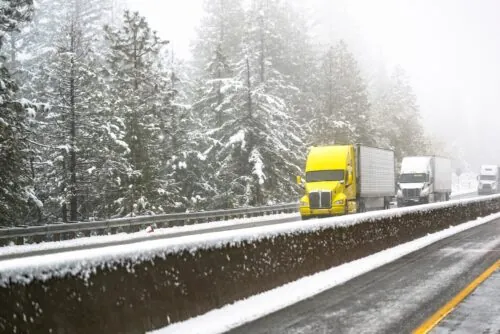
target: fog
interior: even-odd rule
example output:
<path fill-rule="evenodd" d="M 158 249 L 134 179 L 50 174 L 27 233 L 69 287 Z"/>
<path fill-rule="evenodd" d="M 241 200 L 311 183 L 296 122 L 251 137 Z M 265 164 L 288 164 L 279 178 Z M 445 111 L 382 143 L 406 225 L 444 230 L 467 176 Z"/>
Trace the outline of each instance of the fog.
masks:
<path fill-rule="evenodd" d="M 427 131 L 435 140 L 446 143 L 446 149 L 465 164 L 477 170 L 482 163 L 500 164 L 500 155 L 493 145 L 500 140 L 500 117 L 497 110 L 500 103 L 498 96 L 500 89 L 500 49 L 498 13 L 500 9 L 500 3 L 494 0 L 467 1 L 463 0 L 418 0 L 382 0 L 376 1 L 348 0 L 315 0 L 306 2 L 310 8 L 311 22 L 314 22 L 318 40 L 324 43 L 342 38 L 350 44 L 367 72 L 372 68 L 386 67 L 388 71 L 395 65 L 401 65 L 408 73 L 419 102 L 423 121 Z M 162 37 L 171 40 L 173 49 L 177 57 L 190 58 L 190 42 L 195 36 L 195 28 L 203 13 L 201 0 L 178 1 L 174 0 L 129 0 L 130 7 L 146 16 Z"/>

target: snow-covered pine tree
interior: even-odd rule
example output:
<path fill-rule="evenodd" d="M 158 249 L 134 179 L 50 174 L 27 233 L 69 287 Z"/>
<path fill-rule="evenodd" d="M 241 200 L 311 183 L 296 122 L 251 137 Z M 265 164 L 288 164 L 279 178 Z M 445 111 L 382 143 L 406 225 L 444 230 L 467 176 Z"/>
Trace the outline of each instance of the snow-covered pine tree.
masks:
<path fill-rule="evenodd" d="M 156 183 L 158 193 L 152 203 L 152 209 L 158 212 L 181 212 L 193 209 L 204 209 L 210 195 L 214 193 L 209 185 L 207 180 L 205 156 L 199 151 L 200 143 L 206 139 L 200 131 L 202 127 L 199 118 L 194 117 L 192 106 L 185 104 L 187 98 L 182 89 L 189 85 L 182 81 L 182 73 L 177 74 L 176 66 L 170 61 L 169 64 L 165 64 L 158 81 L 159 93 L 157 101 L 154 106 L 153 113 L 157 126 L 155 130 L 155 136 L 157 140 L 151 142 L 151 150 L 158 153 L 151 157 L 157 178 Z"/>
<path fill-rule="evenodd" d="M 123 2 L 120 0 L 38 0 L 33 20 L 16 35 L 10 35 L 9 52 L 11 60 L 21 59 L 21 61 L 10 61 L 15 67 L 16 78 L 21 84 L 20 95 L 33 101 L 56 106 L 46 113 L 37 113 L 35 120 L 30 123 L 30 169 L 35 180 L 35 192 L 44 204 L 44 219 L 52 221 L 68 215 L 61 213 L 61 205 L 64 201 L 65 196 L 61 194 L 63 174 L 59 159 L 65 156 L 61 154 L 62 140 L 59 126 L 54 126 L 61 115 L 59 94 L 61 80 L 53 74 L 62 69 L 63 58 L 69 56 L 60 52 L 64 39 L 68 34 L 69 21 L 75 18 L 82 27 L 81 39 L 87 44 L 88 53 L 85 66 L 95 73 L 100 65 L 99 56 L 93 51 L 102 49 L 103 23 L 109 21 L 112 2 Z M 83 219 L 94 213 L 92 199 L 99 203 L 100 198 L 92 196 L 92 179 L 88 173 L 79 173 L 82 177 L 82 183 L 85 189 L 80 191 L 79 215 Z M 93 158 L 83 151 L 90 145 L 81 143 L 80 155 L 83 160 L 100 161 L 98 156 L 102 150 L 93 150 Z M 100 127 L 92 127 L 94 132 L 77 131 L 81 136 L 78 141 L 91 137 L 95 139 Z M 91 86 L 90 95 L 97 91 L 96 78 Z M 96 121 L 94 115 L 92 119 L 88 117 L 83 118 L 91 123 Z M 98 109 L 88 104 L 94 114 L 98 113 Z M 88 101 L 96 102 L 98 100 L 94 98 Z"/>
<path fill-rule="evenodd" d="M 313 143 L 320 144 L 346 144 L 353 143 L 372 144 L 369 114 L 369 105 L 366 87 L 361 76 L 357 63 L 352 53 L 350 53 L 344 41 L 339 41 L 336 45 L 329 48 L 324 57 L 320 69 L 320 83 L 319 92 L 320 106 L 312 120 L 311 128 L 318 129 L 313 135 Z"/>
<path fill-rule="evenodd" d="M 167 71 L 162 51 L 166 41 L 162 41 L 155 32 L 151 30 L 145 19 L 138 14 L 125 11 L 123 28 L 116 30 L 107 27 L 107 38 L 110 44 L 108 81 L 114 97 L 114 113 L 122 117 L 125 128 L 124 140 L 130 149 L 128 158 L 133 170 L 131 174 L 123 176 L 121 197 L 116 200 L 118 204 L 117 213 L 123 215 L 151 211 L 164 212 L 174 210 L 184 210 L 189 207 L 196 190 L 186 187 L 186 177 L 194 181 L 189 169 L 194 165 L 193 158 L 198 156 L 195 150 L 191 150 L 189 139 L 191 126 L 190 108 L 175 102 L 178 92 L 175 87 L 178 78 L 173 71 Z"/>
<path fill-rule="evenodd" d="M 95 180 L 92 172 L 96 167 L 101 149 L 98 144 L 99 131 L 103 116 L 98 105 L 100 93 L 98 89 L 98 74 L 96 70 L 100 65 L 92 46 L 94 36 L 88 34 L 87 27 L 89 16 L 93 9 L 90 2 L 74 1 L 72 7 L 67 7 L 65 23 L 60 29 L 61 34 L 55 44 L 56 50 L 49 58 L 50 62 L 47 66 L 47 81 L 51 87 L 45 91 L 52 106 L 51 112 L 46 116 L 46 122 L 51 124 L 52 131 L 45 135 L 49 138 L 53 148 L 47 152 L 52 164 L 46 171 L 55 182 L 56 186 L 52 187 L 51 198 L 61 205 L 61 215 L 63 221 L 75 221 L 87 219 L 94 202 L 95 193 L 91 187 Z"/>
<path fill-rule="evenodd" d="M 227 91 L 224 89 L 233 82 L 233 66 L 241 52 L 241 42 L 243 35 L 244 10 L 241 1 L 218 0 L 218 1 L 205 1 L 205 10 L 206 14 L 198 31 L 197 42 L 194 47 L 195 63 L 200 69 L 200 82 L 195 102 L 193 106 L 193 117 L 199 120 L 199 130 L 206 135 L 197 141 L 199 151 L 206 152 L 205 163 L 205 168 L 199 175 L 200 179 L 206 180 L 206 197 L 210 198 L 209 208 L 235 207 L 231 200 L 227 180 L 216 177 L 216 171 L 220 169 L 221 165 L 217 155 L 222 145 L 215 134 L 230 120 L 235 111 L 230 96 L 234 90 Z"/>
<path fill-rule="evenodd" d="M 295 89 L 273 65 L 273 55 L 268 52 L 275 36 L 268 26 L 265 2 L 256 1 L 252 4 L 246 20 L 248 35 L 244 38 L 245 46 L 242 59 L 235 67 L 234 76 L 223 81 L 224 100 L 221 105 L 231 106 L 225 114 L 227 118 L 220 127 L 215 128 L 211 134 L 212 140 L 220 145 L 216 156 L 221 163 L 215 174 L 223 188 L 219 189 L 227 201 L 224 206 L 257 205 L 283 201 L 297 191 L 293 182 L 293 176 L 299 174 L 303 150 L 299 126 L 294 119 L 289 107 L 282 95 Z"/>
<path fill-rule="evenodd" d="M 0 59 L 0 174 L 0 225 L 7 226 L 14 225 L 23 219 L 23 215 L 28 211 L 29 200 L 38 201 L 32 190 L 32 182 L 30 173 L 27 153 L 28 149 L 27 132 L 26 109 L 23 103 L 15 101 L 15 95 L 18 87 L 5 65 L 6 57 L 2 55 Z M 14 1 L 2 1 L 0 8 L 0 51 L 4 51 L 5 35 L 17 30 L 20 24 L 29 20 L 33 11 L 33 0 L 16 0 Z"/>
<path fill-rule="evenodd" d="M 201 79 L 203 83 L 199 87 L 200 90 L 198 99 L 193 106 L 193 117 L 198 120 L 200 133 L 205 133 L 204 138 L 200 138 L 196 141 L 198 150 L 205 152 L 206 168 L 200 173 L 200 177 L 207 180 L 207 196 L 210 196 L 209 208 L 214 209 L 228 207 L 235 207 L 231 203 L 230 194 L 227 190 L 227 180 L 218 178 L 216 172 L 221 166 L 221 161 L 219 161 L 218 153 L 223 144 L 219 140 L 218 135 L 222 134 L 221 129 L 234 117 L 235 109 L 233 103 L 232 95 L 235 91 L 231 85 L 238 82 L 232 78 L 232 67 L 229 62 L 222 49 L 220 42 L 214 53 L 213 59 L 207 64 L 206 68 L 209 75 L 208 79 Z"/>

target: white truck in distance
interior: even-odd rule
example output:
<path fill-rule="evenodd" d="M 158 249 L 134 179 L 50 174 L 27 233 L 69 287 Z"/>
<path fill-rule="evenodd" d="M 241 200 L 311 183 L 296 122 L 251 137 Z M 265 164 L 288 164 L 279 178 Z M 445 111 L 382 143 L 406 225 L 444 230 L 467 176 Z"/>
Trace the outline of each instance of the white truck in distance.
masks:
<path fill-rule="evenodd" d="M 449 200 L 452 188 L 452 164 L 450 159 L 437 156 L 416 156 L 414 157 L 407 157 L 403 158 L 398 184 L 397 199 L 398 207 L 416 204 L 422 204 Z"/>
<path fill-rule="evenodd" d="M 480 174 L 478 177 L 478 194 L 494 194 L 499 192 L 499 172 L 500 168 L 496 165 L 482 165 L 480 170 Z"/>

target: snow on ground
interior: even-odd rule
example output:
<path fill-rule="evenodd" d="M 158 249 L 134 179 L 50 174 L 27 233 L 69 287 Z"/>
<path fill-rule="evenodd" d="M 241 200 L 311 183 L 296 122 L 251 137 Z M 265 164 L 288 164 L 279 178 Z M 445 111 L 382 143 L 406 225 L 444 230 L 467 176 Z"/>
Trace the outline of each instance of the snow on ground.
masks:
<path fill-rule="evenodd" d="M 500 218 L 500 212 L 490 216 L 449 228 L 412 241 L 333 268 L 298 280 L 266 292 L 248 298 L 209 312 L 197 317 L 151 332 L 157 334 L 184 333 L 221 333 L 249 322 L 313 296 L 356 277 L 389 263 L 447 237 L 488 222 Z"/>
<path fill-rule="evenodd" d="M 457 199 L 463 196 L 467 195 L 471 195 L 476 194 L 477 196 L 477 189 L 472 189 L 474 190 L 468 189 L 464 189 L 466 190 L 456 191 L 451 193 L 450 198 L 451 199 Z"/>
<path fill-rule="evenodd" d="M 167 235 L 185 232 L 196 231 L 202 232 L 205 230 L 221 227 L 228 227 L 241 224 L 249 224 L 257 222 L 267 221 L 290 218 L 291 219 L 300 217 L 296 212 L 291 214 L 278 214 L 265 216 L 261 216 L 249 218 L 235 219 L 224 221 L 216 221 L 212 222 L 158 229 L 152 231 L 148 228 L 144 231 L 132 233 L 122 233 L 111 235 L 85 237 L 61 241 L 42 242 L 37 244 L 15 245 L 4 246 L 0 248 L 0 256 L 24 253 L 54 249 L 60 249 L 79 246 L 103 244 L 115 241 L 122 241 L 143 238 L 148 234 L 161 235 Z"/>
<path fill-rule="evenodd" d="M 473 191 L 477 191 L 478 182 L 477 179 L 478 174 L 471 172 L 465 172 L 467 173 L 462 173 L 459 178 L 454 172 L 452 178 L 452 193 L 455 194 L 460 192 L 465 193 L 471 192 Z"/>
<path fill-rule="evenodd" d="M 102 247 L 26 257 L 0 261 L 0 286 L 7 285 L 11 282 L 21 282 L 28 283 L 34 279 L 46 280 L 52 277 L 61 277 L 69 274 L 85 278 L 92 274 L 98 267 L 108 267 L 113 268 L 120 263 L 132 263 L 151 260 L 156 257 L 164 258 L 170 254 L 186 251 L 194 252 L 199 249 L 215 249 L 224 247 L 228 244 L 239 244 L 243 242 L 251 243 L 266 238 L 272 238 L 279 235 L 288 234 L 305 233 L 333 227 L 348 226 L 361 222 L 372 221 L 386 217 L 398 216 L 410 212 L 423 212 L 433 209 L 465 204 L 494 198 L 499 199 L 500 195 L 493 195 L 484 197 L 429 204 L 414 207 L 402 208 L 371 212 L 353 215 L 269 225 L 240 229 L 189 235 L 185 236 L 165 239 L 159 239 L 137 242 L 126 246 L 120 245 Z"/>

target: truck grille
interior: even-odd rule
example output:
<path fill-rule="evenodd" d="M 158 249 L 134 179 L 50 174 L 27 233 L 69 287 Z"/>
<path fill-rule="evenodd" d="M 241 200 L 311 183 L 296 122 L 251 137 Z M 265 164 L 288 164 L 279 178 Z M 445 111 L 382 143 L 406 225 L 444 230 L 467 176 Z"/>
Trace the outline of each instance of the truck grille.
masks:
<path fill-rule="evenodd" d="M 483 184 L 483 190 L 491 190 L 492 189 L 490 184 Z"/>
<path fill-rule="evenodd" d="M 332 199 L 331 192 L 329 191 L 315 191 L 309 193 L 309 200 L 310 208 L 313 209 L 327 209 L 331 208 L 331 203 Z"/>
<path fill-rule="evenodd" d="M 420 194 L 420 189 L 403 189 L 403 196 L 406 198 L 418 198 Z"/>

